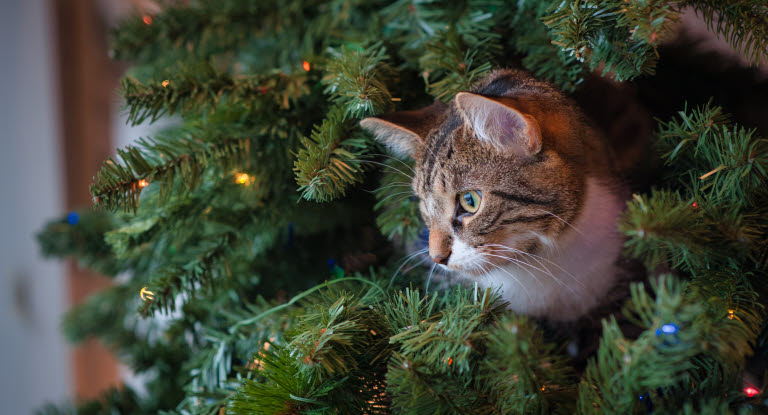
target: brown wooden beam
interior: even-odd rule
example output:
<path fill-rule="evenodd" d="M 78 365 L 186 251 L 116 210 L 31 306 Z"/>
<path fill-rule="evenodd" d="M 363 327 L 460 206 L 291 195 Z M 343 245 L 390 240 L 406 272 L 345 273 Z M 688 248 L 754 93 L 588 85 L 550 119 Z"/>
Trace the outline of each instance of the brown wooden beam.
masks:
<path fill-rule="evenodd" d="M 88 188 L 93 178 L 103 162 L 111 153 L 110 124 L 116 99 L 115 91 L 119 75 L 119 68 L 108 59 L 107 30 L 99 14 L 94 0 L 55 0 L 53 8 L 59 73 L 61 121 L 66 190 L 66 205 L 68 209 L 90 206 L 91 198 Z M 97 340 L 88 340 L 74 350 L 74 394 L 79 399 L 94 399 L 107 387 L 120 384 L 116 360 Z M 69 267 L 69 296 L 72 304 L 78 304 L 91 294 L 108 286 L 109 280 L 83 269 L 72 263 Z"/>

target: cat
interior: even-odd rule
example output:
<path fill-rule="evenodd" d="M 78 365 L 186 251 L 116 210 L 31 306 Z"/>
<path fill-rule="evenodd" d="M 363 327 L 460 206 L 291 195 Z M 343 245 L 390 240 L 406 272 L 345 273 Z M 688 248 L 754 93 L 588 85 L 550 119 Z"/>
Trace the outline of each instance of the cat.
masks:
<path fill-rule="evenodd" d="M 439 102 L 420 110 L 400 112 L 361 120 L 360 125 L 397 155 L 416 160 L 412 189 L 418 197 L 421 215 L 429 231 L 429 256 L 440 267 L 485 287 L 498 288 L 511 310 L 554 322 L 574 321 L 602 304 L 620 279 L 619 259 L 624 241 L 615 224 L 630 194 L 617 167 L 619 163 L 609 142 L 573 102 L 552 86 L 518 70 L 500 69 L 492 72 L 466 92 L 460 92 L 447 104 Z"/>

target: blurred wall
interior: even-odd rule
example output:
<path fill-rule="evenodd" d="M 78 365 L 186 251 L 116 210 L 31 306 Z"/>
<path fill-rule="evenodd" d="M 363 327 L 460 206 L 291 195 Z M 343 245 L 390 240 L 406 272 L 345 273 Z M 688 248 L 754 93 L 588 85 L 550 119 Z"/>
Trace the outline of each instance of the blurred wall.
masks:
<path fill-rule="evenodd" d="M 42 261 L 33 235 L 49 219 L 63 214 L 63 184 L 57 106 L 58 102 L 50 3 L 44 0 L 0 1 L 0 221 L 0 367 L 0 400 L 3 414 L 30 414 L 46 401 L 63 402 L 70 393 L 70 356 L 59 329 L 59 322 L 67 304 L 67 288 L 63 265 L 53 261 Z"/>

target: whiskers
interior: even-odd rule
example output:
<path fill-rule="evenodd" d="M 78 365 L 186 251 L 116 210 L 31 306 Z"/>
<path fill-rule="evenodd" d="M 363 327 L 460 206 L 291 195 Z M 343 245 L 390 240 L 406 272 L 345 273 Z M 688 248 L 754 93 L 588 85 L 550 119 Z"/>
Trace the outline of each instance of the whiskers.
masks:
<path fill-rule="evenodd" d="M 409 174 L 398 168 L 389 164 L 382 163 L 377 161 L 366 159 L 355 159 L 353 160 L 361 163 L 365 163 L 372 164 L 382 167 L 391 169 L 400 174 L 413 180 L 416 173 L 412 167 L 403 161 L 395 157 L 389 155 L 383 154 L 370 154 L 376 156 L 383 156 L 389 158 L 398 162 L 409 169 L 412 174 Z"/>
<path fill-rule="evenodd" d="M 390 281 L 388 288 L 390 288 L 401 271 L 406 264 L 421 255 L 428 253 L 428 248 L 423 248 L 412 253 L 406 256 L 406 257 L 396 271 Z M 413 267 L 421 265 L 426 259 L 423 258 Z M 408 272 L 412 267 L 403 272 Z"/>
<path fill-rule="evenodd" d="M 553 213 L 542 209 L 536 208 L 533 209 L 550 215 L 554 217 L 572 228 L 577 232 L 583 236 L 583 232 L 570 223 L 559 216 Z"/>
<path fill-rule="evenodd" d="M 438 264 L 437 263 L 433 263 L 433 265 L 432 265 L 425 284 L 425 293 L 426 295 L 429 291 L 430 282 L 434 272 Z"/>
<path fill-rule="evenodd" d="M 428 253 L 428 248 L 424 248 L 409 254 L 402 262 L 391 279 L 388 288 L 390 288 L 401 271 L 405 274 L 412 269 L 424 264 L 428 257 L 422 258 L 417 262 L 404 270 L 405 265 L 412 261 L 420 256 Z M 439 270 L 440 275 L 444 275 L 442 273 L 445 269 L 434 262 L 431 267 L 425 283 L 425 288 L 424 292 L 428 293 L 429 291 L 431 280 L 434 275 L 436 270 Z"/>
<path fill-rule="evenodd" d="M 513 281 L 517 283 L 523 290 L 526 295 L 531 302 L 532 300 L 530 294 L 524 284 L 521 283 L 517 278 L 517 277 L 500 266 L 486 259 L 485 260 L 482 256 L 477 258 L 484 264 L 489 265 L 494 268 L 505 273 L 511 277 Z M 491 273 L 487 271 L 483 265 L 478 266 L 487 274 Z"/>
<path fill-rule="evenodd" d="M 362 189 L 365 191 L 369 193 L 376 193 L 382 190 L 395 187 L 404 187 L 409 188 L 411 187 L 411 183 L 397 181 L 399 182 L 393 182 L 389 184 L 381 186 L 376 189 L 371 191 L 370 190 Z"/>
<path fill-rule="evenodd" d="M 500 255 L 495 255 L 478 251 L 483 255 L 497 256 L 510 262 L 514 262 L 520 265 L 524 265 L 531 268 L 542 272 L 550 276 L 558 283 L 575 293 L 572 287 L 564 282 L 553 273 L 547 265 L 548 264 L 556 268 L 569 277 L 576 283 L 583 287 L 585 287 L 581 281 L 571 273 L 556 263 L 544 257 L 527 252 L 504 245 L 500 244 L 484 244 L 477 248 L 487 247 L 493 250 L 493 252 L 504 252 L 523 255 L 519 259 Z M 530 264 L 531 259 L 537 263 L 539 267 Z M 529 258 L 528 262 L 523 258 Z"/>
<path fill-rule="evenodd" d="M 400 195 L 408 195 L 403 197 L 402 197 L 395 202 L 395 203 L 399 203 L 401 201 L 409 198 L 416 195 L 411 191 L 410 190 L 408 191 L 398 192 L 391 194 L 387 196 L 383 199 L 380 200 L 376 203 L 382 203 L 392 197 Z"/>

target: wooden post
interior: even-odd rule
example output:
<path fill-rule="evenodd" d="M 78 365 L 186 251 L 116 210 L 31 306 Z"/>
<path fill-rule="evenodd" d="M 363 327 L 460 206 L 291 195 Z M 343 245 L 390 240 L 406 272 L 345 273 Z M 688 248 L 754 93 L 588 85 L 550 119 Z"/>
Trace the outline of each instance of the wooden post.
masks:
<path fill-rule="evenodd" d="M 99 14 L 94 0 L 57 0 L 53 4 L 59 75 L 61 120 L 66 190 L 66 204 L 69 209 L 90 206 L 91 198 L 88 188 L 94 176 L 104 161 L 111 153 L 110 122 L 116 99 L 115 91 L 119 75 L 119 68 L 108 59 L 107 29 Z M 74 394 L 79 399 L 94 399 L 107 387 L 120 384 L 115 357 L 96 340 L 89 340 L 74 350 Z M 109 285 L 110 280 L 82 269 L 72 262 L 68 268 L 70 300 L 73 305 L 82 302 L 88 295 Z"/>

